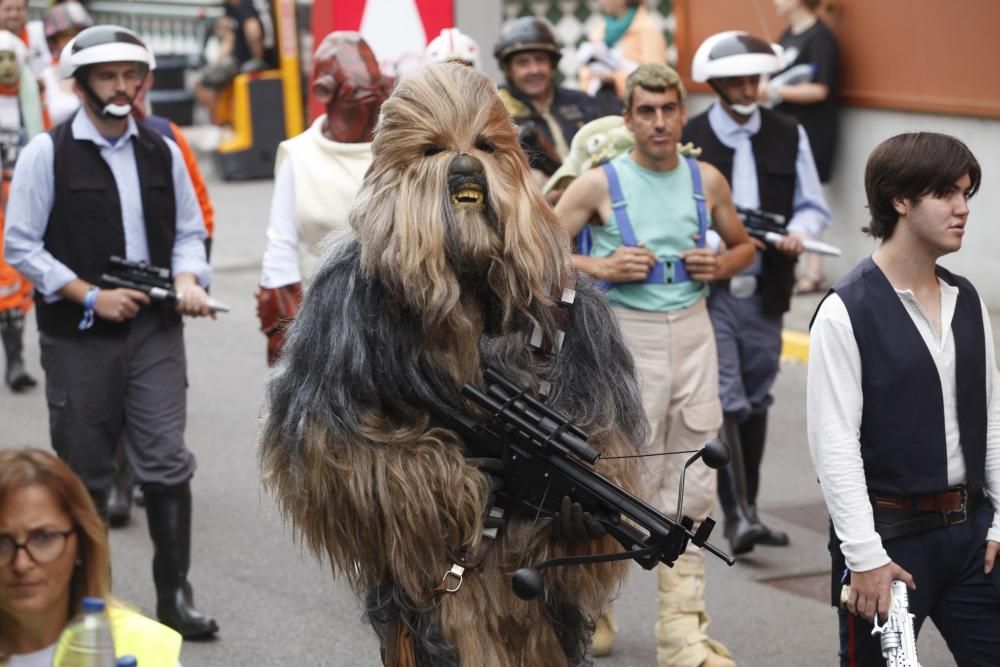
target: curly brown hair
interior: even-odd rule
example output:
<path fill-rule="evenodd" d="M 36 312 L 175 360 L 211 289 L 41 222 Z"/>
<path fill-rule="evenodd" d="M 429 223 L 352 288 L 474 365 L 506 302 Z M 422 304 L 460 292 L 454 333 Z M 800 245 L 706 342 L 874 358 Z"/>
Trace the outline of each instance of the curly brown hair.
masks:
<path fill-rule="evenodd" d="M 640 87 L 646 90 L 659 93 L 671 89 L 677 90 L 678 101 L 683 105 L 686 100 L 686 90 L 679 74 L 670 66 L 660 63 L 649 63 L 641 65 L 632 72 L 626 80 L 623 100 L 626 111 L 631 111 L 631 103 L 635 88 Z"/>

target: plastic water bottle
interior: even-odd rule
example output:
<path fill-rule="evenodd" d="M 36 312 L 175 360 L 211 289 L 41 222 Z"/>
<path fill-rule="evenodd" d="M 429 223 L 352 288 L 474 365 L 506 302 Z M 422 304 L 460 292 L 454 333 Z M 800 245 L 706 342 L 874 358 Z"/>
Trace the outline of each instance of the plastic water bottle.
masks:
<path fill-rule="evenodd" d="M 87 597 L 83 599 L 81 611 L 63 631 L 53 663 L 53 667 L 116 667 L 115 651 L 108 618 L 105 612 L 105 604 L 103 599 Z"/>

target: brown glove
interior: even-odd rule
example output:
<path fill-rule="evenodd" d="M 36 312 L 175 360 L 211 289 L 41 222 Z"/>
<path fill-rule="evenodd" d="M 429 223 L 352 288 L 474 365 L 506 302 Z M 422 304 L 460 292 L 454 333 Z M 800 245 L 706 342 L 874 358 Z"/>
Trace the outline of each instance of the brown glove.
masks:
<path fill-rule="evenodd" d="M 273 366 L 277 361 L 280 355 L 284 339 L 285 331 L 294 318 L 298 311 L 302 300 L 302 283 L 294 283 L 276 288 L 268 288 L 260 287 L 256 294 L 257 304 L 257 312 L 261 325 L 261 330 L 267 337 L 267 360 L 269 366 Z"/>

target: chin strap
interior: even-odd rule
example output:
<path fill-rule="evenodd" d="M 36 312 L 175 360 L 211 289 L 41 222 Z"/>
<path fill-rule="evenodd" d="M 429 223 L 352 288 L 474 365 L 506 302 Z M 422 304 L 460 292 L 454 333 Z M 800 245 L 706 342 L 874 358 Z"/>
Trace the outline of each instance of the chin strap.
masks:
<path fill-rule="evenodd" d="M 750 116 L 759 108 L 759 104 L 755 102 L 748 105 L 734 104 L 730 103 L 730 108 L 737 113 L 744 116 Z"/>
<path fill-rule="evenodd" d="M 109 118 L 120 120 L 128 117 L 132 110 L 134 100 L 144 84 L 144 80 L 137 89 L 136 94 L 132 96 L 127 104 L 122 104 L 106 103 L 98 97 L 86 81 L 81 79 L 77 80 L 79 86 L 99 110 L 102 115 Z"/>
<path fill-rule="evenodd" d="M 759 108 L 759 104 L 756 102 L 749 104 L 735 104 L 729 99 L 715 83 L 713 79 L 709 79 L 708 82 L 719 97 L 736 113 L 745 116 L 750 116 Z"/>
<path fill-rule="evenodd" d="M 106 116 L 117 119 L 126 118 L 130 113 L 132 109 L 132 104 L 125 105 L 108 103 L 102 110 L 101 108 L 101 113 Z"/>

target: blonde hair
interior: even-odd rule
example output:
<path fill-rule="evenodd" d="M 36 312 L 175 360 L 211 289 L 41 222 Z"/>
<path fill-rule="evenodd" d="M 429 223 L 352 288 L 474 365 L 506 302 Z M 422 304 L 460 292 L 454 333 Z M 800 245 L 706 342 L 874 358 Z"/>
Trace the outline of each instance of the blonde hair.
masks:
<path fill-rule="evenodd" d="M 664 92 L 669 89 L 677 90 L 678 100 L 683 105 L 686 100 L 686 90 L 678 72 L 666 64 L 658 63 L 642 64 L 632 72 L 626 80 L 623 99 L 626 112 L 631 112 L 632 99 L 635 88 L 639 87 L 652 92 Z"/>
<path fill-rule="evenodd" d="M 10 493 L 36 485 L 42 486 L 52 493 L 64 512 L 71 518 L 77 539 L 77 558 L 79 562 L 70 581 L 69 607 L 66 611 L 66 620 L 79 608 L 84 597 L 100 597 L 108 600 L 110 584 L 110 553 L 104 525 L 85 486 L 66 464 L 54 455 L 40 449 L 25 448 L 0 451 L 0 504 Z M 13 629 L 15 623 L 0 609 L 0 659 L 7 657 L 3 647 L 9 645 L 11 638 L 7 633 Z"/>

